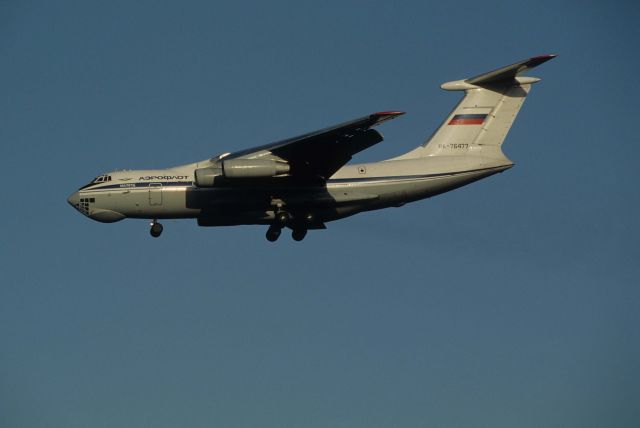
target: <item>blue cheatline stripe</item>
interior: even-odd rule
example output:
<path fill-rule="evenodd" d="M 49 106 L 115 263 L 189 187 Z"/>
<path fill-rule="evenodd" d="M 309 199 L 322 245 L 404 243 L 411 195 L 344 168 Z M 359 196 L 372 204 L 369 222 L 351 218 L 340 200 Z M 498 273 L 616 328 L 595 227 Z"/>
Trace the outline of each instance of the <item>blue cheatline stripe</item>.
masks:
<path fill-rule="evenodd" d="M 157 187 L 155 188 L 165 187 L 186 186 L 190 186 L 194 183 L 191 181 L 182 181 L 180 182 L 152 182 L 132 183 L 128 183 L 114 184 L 106 186 L 87 188 L 84 190 L 92 190 L 115 189 L 121 189 L 142 188 Z M 152 184 L 157 186 L 149 186 Z M 159 183 L 162 186 L 158 186 Z"/>

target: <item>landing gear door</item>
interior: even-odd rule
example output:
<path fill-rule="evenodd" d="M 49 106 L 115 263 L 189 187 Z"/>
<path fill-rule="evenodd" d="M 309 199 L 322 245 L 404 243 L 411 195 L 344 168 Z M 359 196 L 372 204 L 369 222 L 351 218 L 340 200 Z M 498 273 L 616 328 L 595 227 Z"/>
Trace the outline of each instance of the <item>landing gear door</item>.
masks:
<path fill-rule="evenodd" d="M 149 183 L 149 204 L 152 206 L 157 206 L 162 205 L 162 183 Z"/>

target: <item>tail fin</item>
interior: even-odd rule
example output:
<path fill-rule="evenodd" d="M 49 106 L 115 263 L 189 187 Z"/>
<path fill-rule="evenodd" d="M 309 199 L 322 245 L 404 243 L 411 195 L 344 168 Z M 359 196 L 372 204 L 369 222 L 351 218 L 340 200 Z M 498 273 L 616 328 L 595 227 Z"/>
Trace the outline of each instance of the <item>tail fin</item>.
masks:
<path fill-rule="evenodd" d="M 541 80 L 533 77 L 518 77 L 519 74 L 554 58 L 556 55 L 545 55 L 532 58 L 486 73 L 464 80 L 448 82 L 441 85 L 442 89 L 454 91 L 465 90 L 465 96 L 449 115 L 441 126 L 426 143 L 396 159 L 406 159 L 430 156 L 449 155 L 480 155 L 486 158 L 505 158 L 501 150 L 501 146 L 525 99 L 533 84 Z"/>

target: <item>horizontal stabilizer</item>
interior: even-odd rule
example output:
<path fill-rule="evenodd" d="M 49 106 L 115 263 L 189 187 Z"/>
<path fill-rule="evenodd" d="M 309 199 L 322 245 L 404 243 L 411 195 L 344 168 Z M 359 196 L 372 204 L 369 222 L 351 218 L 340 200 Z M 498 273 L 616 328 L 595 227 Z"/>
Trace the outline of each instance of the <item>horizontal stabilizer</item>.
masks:
<path fill-rule="evenodd" d="M 512 64 L 487 73 L 482 74 L 465 80 L 466 83 L 476 85 L 490 84 L 513 79 L 519 74 L 535 67 L 556 57 L 556 55 L 544 55 L 535 57 Z"/>

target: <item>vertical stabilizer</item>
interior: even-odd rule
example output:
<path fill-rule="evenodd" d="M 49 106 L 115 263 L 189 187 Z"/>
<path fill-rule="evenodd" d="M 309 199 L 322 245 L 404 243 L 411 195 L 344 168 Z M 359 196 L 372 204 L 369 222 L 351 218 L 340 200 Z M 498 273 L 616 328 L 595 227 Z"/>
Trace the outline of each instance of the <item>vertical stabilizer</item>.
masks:
<path fill-rule="evenodd" d="M 414 150 L 395 159 L 407 159 L 431 156 L 479 156 L 484 158 L 499 159 L 505 158 L 501 150 L 501 146 L 529 92 L 532 84 L 538 82 L 538 78 L 517 76 L 522 72 L 535 67 L 555 57 L 555 55 L 546 55 L 528 59 L 469 79 L 449 82 L 441 85 L 442 89 L 453 91 L 465 91 L 465 96 L 448 116 L 443 123 L 428 141 Z"/>

